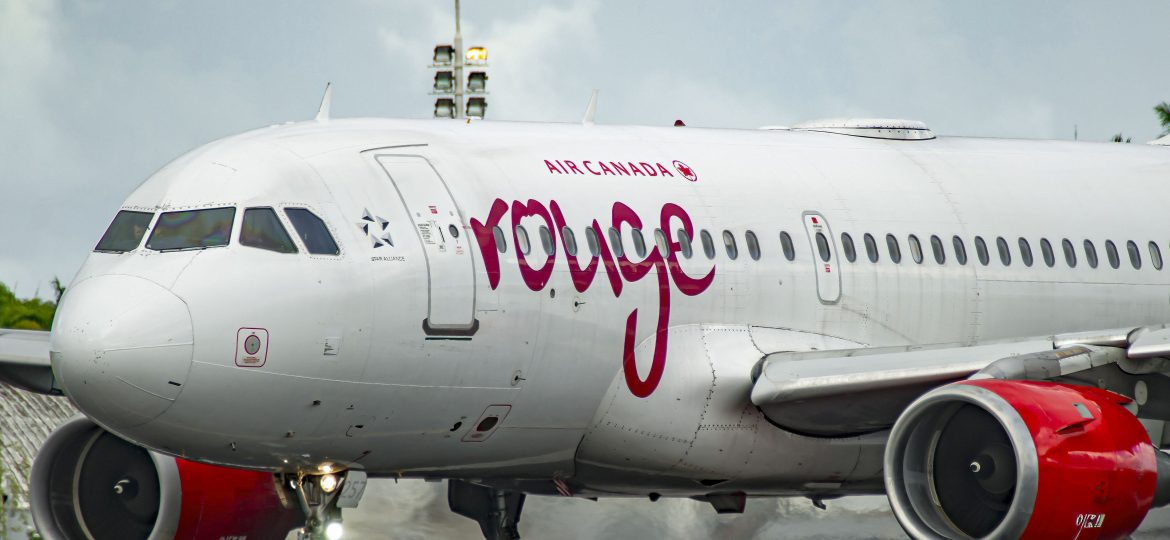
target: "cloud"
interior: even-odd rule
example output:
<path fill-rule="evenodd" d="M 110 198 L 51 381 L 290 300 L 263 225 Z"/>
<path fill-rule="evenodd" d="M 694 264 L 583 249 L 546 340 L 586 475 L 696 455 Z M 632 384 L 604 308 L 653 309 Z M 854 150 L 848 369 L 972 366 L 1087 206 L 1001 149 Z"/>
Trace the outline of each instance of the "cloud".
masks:
<path fill-rule="evenodd" d="M 53 38 L 55 28 L 54 21 L 60 11 L 55 0 L 7 0 L 0 4 L 0 79 L 3 83 L 0 92 L 29 91 L 31 86 L 36 86 L 56 65 L 56 45 Z"/>
<path fill-rule="evenodd" d="M 36 247 L 29 238 L 43 239 L 40 235 L 30 234 L 28 208 L 48 205 L 53 201 L 38 184 L 41 180 L 33 175 L 38 163 L 56 162 L 64 137 L 59 127 L 64 124 L 52 118 L 51 112 L 55 104 L 48 96 L 53 88 L 59 86 L 64 61 L 59 52 L 58 36 L 60 11 L 53 0 L 8 0 L 0 4 L 0 118 L 4 119 L 0 127 L 0 200 L 9 202 L 0 209 L 0 225 L 7 231 L 0 236 L 0 280 L 9 280 L 9 286 L 20 285 L 14 292 L 27 297 L 39 291 L 42 297 L 51 297 L 52 291 L 47 284 L 52 275 L 36 276 L 33 272 L 51 266 L 43 253 L 34 254 Z"/>
<path fill-rule="evenodd" d="M 591 78 L 598 55 L 600 37 L 596 19 L 599 6 L 596 1 L 586 0 L 566 6 L 544 5 L 513 17 L 496 19 L 477 39 L 488 45 L 491 54 L 489 107 L 494 118 L 572 121 L 579 120 L 584 111 L 591 89 L 601 82 Z"/>

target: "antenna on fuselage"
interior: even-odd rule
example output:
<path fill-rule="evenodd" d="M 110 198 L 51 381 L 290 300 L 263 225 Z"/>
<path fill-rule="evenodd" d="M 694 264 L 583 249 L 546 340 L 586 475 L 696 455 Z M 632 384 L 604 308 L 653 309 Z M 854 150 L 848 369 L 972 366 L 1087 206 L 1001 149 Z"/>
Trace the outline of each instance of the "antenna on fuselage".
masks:
<path fill-rule="evenodd" d="M 324 93 L 315 120 L 318 122 L 326 122 L 330 120 L 331 98 L 331 83 L 327 82 Z"/>
<path fill-rule="evenodd" d="M 589 100 L 582 122 L 583 126 L 590 126 L 594 125 L 594 119 L 596 112 L 599 93 L 599 89 L 594 89 Z"/>

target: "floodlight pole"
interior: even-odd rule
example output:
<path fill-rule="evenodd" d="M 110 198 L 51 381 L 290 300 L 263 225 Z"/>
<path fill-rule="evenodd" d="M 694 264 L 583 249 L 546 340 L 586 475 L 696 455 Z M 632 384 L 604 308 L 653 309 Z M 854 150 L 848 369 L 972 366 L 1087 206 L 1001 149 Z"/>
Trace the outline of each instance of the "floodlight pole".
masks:
<path fill-rule="evenodd" d="M 454 77 L 455 81 L 454 96 L 455 105 L 456 109 L 455 114 L 455 118 L 460 119 L 464 118 L 464 110 L 465 106 L 463 98 L 465 81 L 464 80 L 464 58 L 463 43 L 461 34 L 460 17 L 460 0 L 455 0 L 455 25 L 454 48 Z"/>

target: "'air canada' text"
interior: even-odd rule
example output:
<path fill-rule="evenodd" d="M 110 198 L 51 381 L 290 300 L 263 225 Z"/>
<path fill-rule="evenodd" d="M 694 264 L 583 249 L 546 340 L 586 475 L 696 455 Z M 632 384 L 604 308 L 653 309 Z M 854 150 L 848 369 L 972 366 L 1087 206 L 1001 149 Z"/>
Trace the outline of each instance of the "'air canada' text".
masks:
<path fill-rule="evenodd" d="M 677 160 L 672 161 L 670 168 L 657 161 L 652 163 L 647 162 L 588 160 L 551 160 L 545 159 L 544 164 L 550 174 L 567 175 L 620 176 L 633 176 L 674 178 L 676 173 L 682 178 L 694 182 L 698 180 L 698 176 L 694 169 L 682 162 Z"/>

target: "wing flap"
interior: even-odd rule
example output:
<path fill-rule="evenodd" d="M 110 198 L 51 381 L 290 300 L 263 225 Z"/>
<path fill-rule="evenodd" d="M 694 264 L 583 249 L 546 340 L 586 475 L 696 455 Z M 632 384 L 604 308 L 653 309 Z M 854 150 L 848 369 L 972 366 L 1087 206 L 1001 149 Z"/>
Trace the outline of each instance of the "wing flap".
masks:
<path fill-rule="evenodd" d="M 754 371 L 751 401 L 761 409 L 771 421 L 789 430 L 815 435 L 838 435 L 869 432 L 889 427 L 908 404 L 924 392 L 936 386 L 964 379 L 1003 358 L 1053 349 L 1053 339 L 1048 337 L 1015 341 L 973 345 L 951 344 L 769 354 L 758 363 Z"/>
<path fill-rule="evenodd" d="M 0 329 L 0 381 L 24 390 L 41 394 L 60 395 L 60 390 L 55 388 L 51 365 L 49 349 L 49 332 L 22 330 Z"/>
<path fill-rule="evenodd" d="M 774 423 L 786 429 L 811 435 L 832 436 L 871 432 L 890 427 L 907 405 L 930 388 L 973 376 L 1035 380 L 1055 380 L 1110 364 L 1117 364 L 1125 374 L 1133 375 L 1159 373 L 1170 374 L 1170 325 L 1154 325 L 1062 334 L 1051 336 L 974 344 L 948 344 L 773 353 L 765 356 L 753 367 L 751 400 Z"/>

